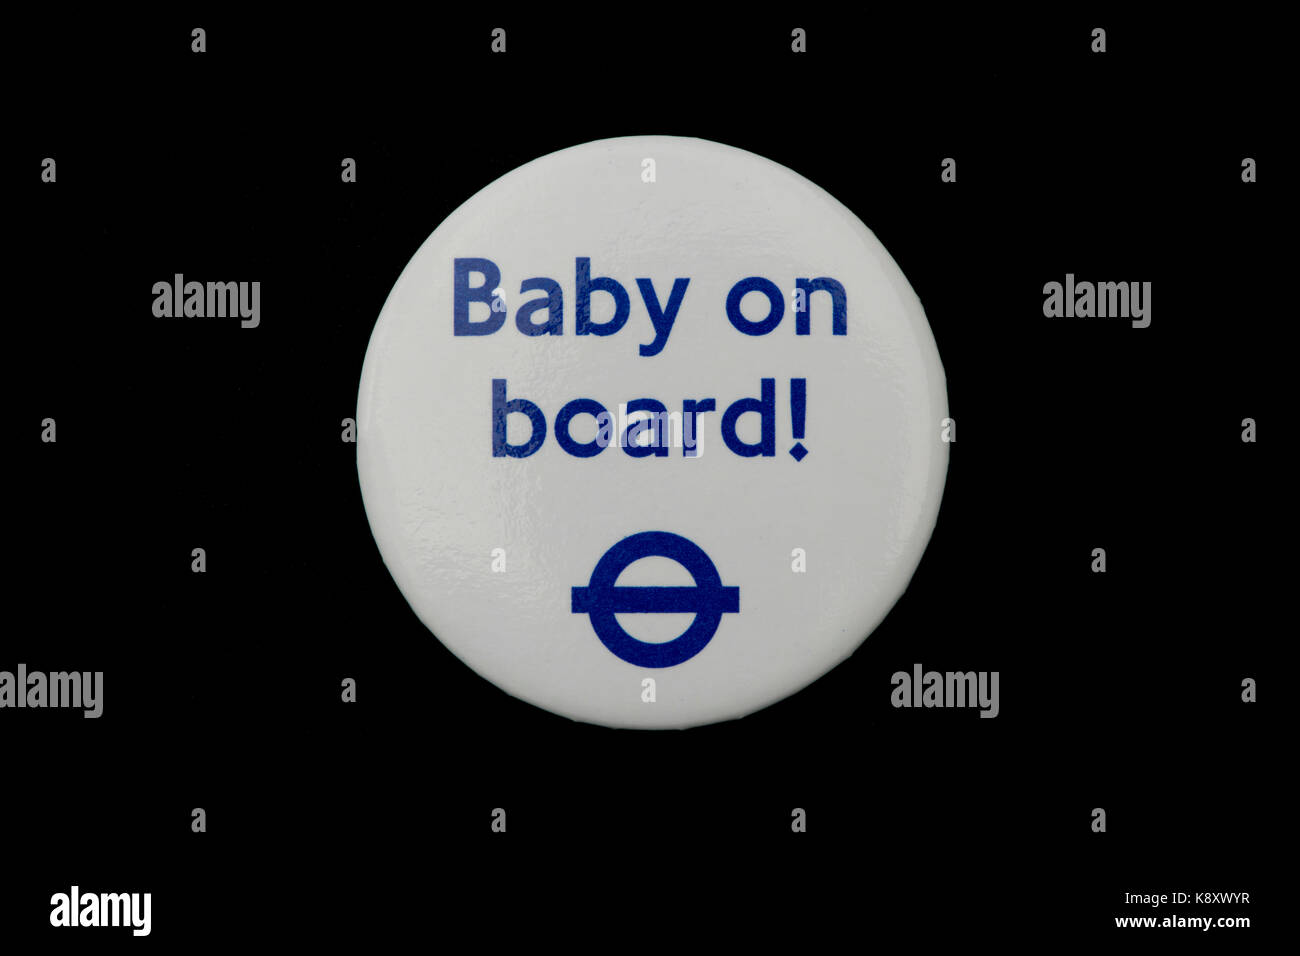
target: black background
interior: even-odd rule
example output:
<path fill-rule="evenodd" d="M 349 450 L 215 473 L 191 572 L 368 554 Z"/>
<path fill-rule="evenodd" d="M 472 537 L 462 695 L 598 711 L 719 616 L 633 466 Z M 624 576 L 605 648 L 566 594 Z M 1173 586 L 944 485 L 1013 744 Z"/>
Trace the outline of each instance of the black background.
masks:
<path fill-rule="evenodd" d="M 92 948 L 296 938 L 307 944 L 451 939 L 650 945 L 780 939 L 813 949 L 892 937 L 1099 939 L 1192 943 L 1197 931 L 1114 929 L 1125 891 L 1248 890 L 1252 904 L 1203 911 L 1253 919 L 1218 945 L 1256 943 L 1267 930 L 1276 827 L 1280 619 L 1282 383 L 1290 309 L 1284 310 L 1277 28 L 1263 19 L 1145 22 L 1118 15 L 847 21 L 829 13 L 717 18 L 650 8 L 523 16 L 501 12 L 421 19 L 357 12 L 276 22 L 211 10 L 146 19 L 49 17 L 11 25 L 8 184 L 12 204 L 5 406 L 11 427 L 9 620 L 0 639 L 0 669 L 105 671 L 105 712 L 0 711 L 3 935 Z M 925 305 L 943 359 L 957 432 L 938 528 L 907 594 L 853 658 L 802 692 L 744 720 L 681 732 L 621 732 L 571 722 L 510 698 L 461 664 L 416 619 L 381 562 L 360 502 L 353 445 L 341 442 L 370 332 L 392 284 L 424 238 L 467 197 L 523 162 L 582 141 L 647 133 L 699 136 L 758 152 L 803 174 L 852 208 L 892 253 Z M 891 708 L 889 675 L 919 661 L 929 668 L 1001 671 L 1001 716 Z M 262 281 L 262 325 L 154 319 L 151 285 L 173 276 Z M 1153 282 L 1152 325 L 1043 318 L 1042 285 L 1065 277 Z M 49 897 L 76 882 L 85 890 L 153 892 L 153 933 L 49 929 Z M 1108 53 L 1089 53 L 1091 27 L 1108 28 Z M 508 54 L 488 52 L 494 26 L 508 29 Z M 808 54 L 789 53 L 792 27 L 808 30 Z M 490 833 L 491 808 L 508 810 L 508 834 Z M 1245 676 L 1260 681 L 1260 703 L 1240 701 Z M 1260 183 L 1240 182 L 1244 156 L 1258 160 Z M 358 183 L 340 183 L 342 157 L 358 160 Z M 42 418 L 57 419 L 58 444 L 39 442 Z M 208 573 L 190 573 L 191 548 L 207 549 Z M 1240 442 L 1242 418 L 1259 421 L 1259 443 Z M 190 53 L 192 27 L 207 29 L 208 53 Z M 43 157 L 58 160 L 57 184 L 39 182 Z M 358 680 L 358 703 L 340 703 L 342 678 Z M 1107 549 L 1108 573 L 1090 573 L 1092 548 Z M 191 808 L 207 809 L 208 833 L 191 833 Z M 791 833 L 791 808 L 807 809 L 808 833 Z M 1108 832 L 1091 833 L 1091 808 L 1107 809 Z M 945 156 L 957 158 L 958 182 L 939 182 Z"/>

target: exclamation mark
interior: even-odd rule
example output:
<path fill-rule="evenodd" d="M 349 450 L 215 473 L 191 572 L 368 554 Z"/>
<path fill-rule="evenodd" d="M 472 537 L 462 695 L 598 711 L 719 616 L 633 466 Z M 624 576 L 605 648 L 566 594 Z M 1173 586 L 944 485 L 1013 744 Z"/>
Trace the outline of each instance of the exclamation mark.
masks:
<path fill-rule="evenodd" d="M 799 440 L 804 437 L 806 402 L 806 380 L 802 378 L 791 378 L 791 396 L 790 400 L 792 416 L 793 437 L 797 440 L 789 452 L 797 461 L 801 461 L 809 452 Z"/>

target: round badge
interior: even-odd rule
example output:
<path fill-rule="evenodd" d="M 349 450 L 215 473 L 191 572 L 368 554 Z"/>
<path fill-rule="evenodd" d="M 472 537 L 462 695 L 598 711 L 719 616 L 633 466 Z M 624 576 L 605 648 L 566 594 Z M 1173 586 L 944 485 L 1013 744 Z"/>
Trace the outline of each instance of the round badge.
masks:
<path fill-rule="evenodd" d="M 464 202 L 420 247 L 398 279 L 372 332 L 359 388 L 357 455 L 363 503 L 383 559 L 412 608 L 438 639 L 478 673 L 517 698 L 570 718 L 616 727 L 681 728 L 744 716 L 806 686 L 855 651 L 904 592 L 934 528 L 947 470 L 945 380 L 934 339 L 920 304 L 895 262 L 863 223 L 826 192 L 785 167 L 745 151 L 698 139 L 649 136 L 601 140 L 552 153 L 514 170 Z"/>

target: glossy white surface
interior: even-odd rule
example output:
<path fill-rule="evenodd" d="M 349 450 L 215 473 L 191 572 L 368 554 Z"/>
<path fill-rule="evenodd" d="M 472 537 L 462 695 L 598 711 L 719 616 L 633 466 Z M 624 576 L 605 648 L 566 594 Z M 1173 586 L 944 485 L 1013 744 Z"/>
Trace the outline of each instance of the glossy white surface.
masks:
<path fill-rule="evenodd" d="M 368 346 L 359 393 L 358 468 L 367 516 L 386 565 L 419 618 L 468 665 L 512 695 L 575 719 L 622 727 L 682 727 L 742 716 L 799 690 L 849 655 L 874 629 L 908 584 L 934 527 L 947 469 L 947 447 L 939 435 L 948 410 L 942 366 L 921 305 L 886 250 L 854 215 L 825 192 L 786 168 L 744 151 L 692 138 L 632 137 L 589 143 L 543 157 L 501 178 L 463 204 L 420 247 L 391 291 Z M 639 667 L 616 656 L 596 636 L 590 616 L 572 610 L 572 588 L 586 586 L 600 557 L 621 538 L 651 529 L 685 536 L 706 552 L 726 587 L 739 587 L 739 612 L 725 613 L 712 639 L 696 655 L 672 667 Z M 679 412 L 682 400 L 712 398 L 718 409 L 699 417 L 702 455 L 635 458 L 614 445 L 587 459 L 566 454 L 553 437 L 557 411 L 572 398 L 592 398 L 614 413 L 621 402 L 650 397 Z M 485 257 L 499 265 L 507 313 L 504 327 L 489 336 L 453 336 L 453 258 Z M 631 312 L 622 330 L 610 336 L 574 335 L 575 258 L 590 257 L 592 275 L 613 277 L 627 289 Z M 719 437 L 723 411 L 738 398 L 759 396 L 763 377 L 776 379 L 775 457 L 738 457 Z M 534 401 L 546 415 L 546 442 L 528 458 L 492 457 L 492 382 L 506 378 L 509 397 Z M 726 317 L 727 294 L 737 280 L 768 277 L 785 293 L 785 317 L 769 335 L 742 335 Z M 516 309 L 542 292 L 519 293 L 521 280 L 540 276 L 556 279 L 563 289 L 563 334 L 529 337 L 515 329 Z M 847 295 L 847 335 L 832 335 L 829 295 L 811 296 L 811 335 L 796 335 L 792 296 L 797 276 L 841 281 Z M 664 304 L 677 276 L 690 280 L 663 352 L 646 357 L 637 350 L 656 336 L 635 280 L 647 276 Z M 628 567 L 619 586 L 690 586 L 690 575 L 666 557 L 648 557 Z M 619 614 L 628 633 L 647 642 L 671 640 L 691 624 L 692 614 Z M 807 380 L 805 459 L 793 459 L 789 381 Z M 601 322 L 614 312 L 609 295 L 592 295 L 592 319 Z M 766 298 L 751 293 L 742 308 L 753 321 L 767 314 Z M 590 440 L 596 423 L 584 415 L 572 424 L 575 440 Z M 509 438 L 520 443 L 528 431 L 523 415 L 511 415 Z M 757 439 L 758 414 L 741 418 L 740 438 Z M 643 677 L 656 680 L 656 701 L 643 702 Z M 806 552 L 806 573 L 791 571 L 795 548 Z M 656 182 L 642 182 L 645 158 L 654 158 Z M 493 571 L 495 548 L 504 550 L 505 572 Z M 489 309 L 475 303 L 470 317 L 482 321 Z"/>

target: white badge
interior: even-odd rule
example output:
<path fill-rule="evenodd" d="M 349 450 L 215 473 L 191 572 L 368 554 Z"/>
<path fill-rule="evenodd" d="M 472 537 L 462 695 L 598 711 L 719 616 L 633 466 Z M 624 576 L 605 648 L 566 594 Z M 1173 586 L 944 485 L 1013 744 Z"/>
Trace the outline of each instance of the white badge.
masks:
<path fill-rule="evenodd" d="M 473 196 L 442 223 L 410 260 L 387 299 L 368 346 L 359 391 L 358 469 L 366 512 L 385 563 L 417 615 L 455 655 L 506 692 L 558 714 L 615 727 L 680 728 L 743 716 L 801 689 L 851 654 L 881 621 L 909 583 L 934 526 L 946 475 L 944 372 L 922 307 L 895 262 L 862 222 L 830 195 L 785 167 L 745 151 L 698 139 L 652 136 L 602 140 L 563 150 L 521 166 Z"/>

